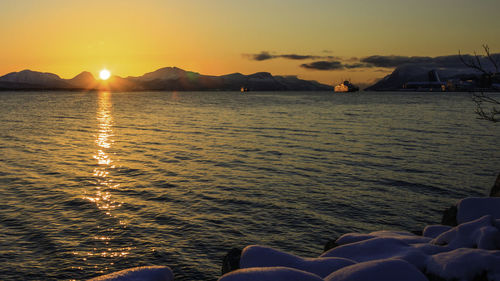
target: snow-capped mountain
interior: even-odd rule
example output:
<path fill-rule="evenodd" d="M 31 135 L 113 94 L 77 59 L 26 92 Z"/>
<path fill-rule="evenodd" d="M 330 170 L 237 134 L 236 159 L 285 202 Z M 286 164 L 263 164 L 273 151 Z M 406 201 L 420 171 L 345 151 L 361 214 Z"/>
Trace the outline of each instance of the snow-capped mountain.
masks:
<path fill-rule="evenodd" d="M 35 88 L 39 87 L 44 89 L 47 88 L 65 88 L 71 85 L 65 81 L 55 74 L 49 73 L 38 72 L 29 70 L 23 70 L 19 72 L 13 72 L 6 75 L 0 77 L 0 83 L 7 85 L 11 84 L 16 86 L 21 85 L 29 85 Z"/>
<path fill-rule="evenodd" d="M 54 74 L 38 72 L 28 70 L 10 73 L 0 78 L 0 89 L 8 90 L 31 89 L 74 89 L 72 90 L 85 89 L 127 91 L 151 90 L 202 91 L 206 90 L 239 91 L 242 87 L 251 91 L 278 91 L 291 90 L 304 91 L 333 90 L 331 86 L 321 84 L 315 81 L 310 81 L 302 80 L 294 76 L 275 76 L 266 72 L 261 72 L 249 75 L 245 75 L 238 73 L 219 76 L 204 75 L 194 72 L 186 71 L 176 67 L 165 67 L 138 77 L 132 77 L 122 78 L 115 75 L 106 81 L 96 80 L 92 74 L 88 72 L 83 72 L 71 79 L 63 79 Z"/>

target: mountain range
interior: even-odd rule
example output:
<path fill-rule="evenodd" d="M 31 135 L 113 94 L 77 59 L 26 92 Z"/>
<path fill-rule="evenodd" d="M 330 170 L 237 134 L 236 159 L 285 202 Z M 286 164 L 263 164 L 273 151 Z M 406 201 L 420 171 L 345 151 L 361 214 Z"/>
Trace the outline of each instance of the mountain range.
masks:
<path fill-rule="evenodd" d="M 124 91 L 164 90 L 169 91 L 203 91 L 207 90 L 238 91 L 243 88 L 253 91 L 310 91 L 333 90 L 332 86 L 322 84 L 318 82 L 299 79 L 295 76 L 274 76 L 266 71 L 248 75 L 237 73 L 219 76 L 204 75 L 194 72 L 186 71 L 176 67 L 166 67 L 137 77 L 130 76 L 125 78 L 114 76 L 105 81 L 95 79 L 91 72 L 83 72 L 71 79 L 64 79 L 55 74 L 26 70 L 10 73 L 0 77 L 0 90 L 101 90 Z"/>
<path fill-rule="evenodd" d="M 490 81 L 484 81 L 483 73 L 475 69 L 464 66 L 444 66 L 433 64 L 422 64 L 414 63 L 412 64 L 404 64 L 397 67 L 393 72 L 369 87 L 365 88 L 365 91 L 397 91 L 403 89 L 405 84 L 409 82 L 429 82 L 429 71 L 435 71 L 438 75 L 440 81 L 447 84 L 452 84 L 454 91 L 467 91 L 474 90 L 479 88 L 486 89 L 490 91 L 499 91 L 500 76 L 495 71 L 495 69 L 485 69 L 493 74 L 493 75 Z M 469 84 L 469 86 L 461 89 L 457 88 Z"/>

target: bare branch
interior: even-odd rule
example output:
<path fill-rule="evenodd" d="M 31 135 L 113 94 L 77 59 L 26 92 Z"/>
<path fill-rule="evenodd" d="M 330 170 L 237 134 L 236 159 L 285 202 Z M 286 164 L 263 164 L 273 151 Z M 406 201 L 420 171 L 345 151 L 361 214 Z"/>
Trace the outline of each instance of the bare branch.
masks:
<path fill-rule="evenodd" d="M 481 93 L 474 93 L 473 96 L 473 101 L 478 102 L 485 102 L 489 103 L 496 104 L 500 105 L 500 101 L 495 99 L 490 96 L 488 96 L 483 92 L 479 92 Z"/>
<path fill-rule="evenodd" d="M 484 108 L 484 103 L 489 104 L 491 104 L 500 105 L 500 101 L 497 100 L 481 92 L 482 93 L 474 93 L 472 97 L 473 101 L 476 103 L 476 107 L 475 112 L 478 116 L 478 119 L 487 120 L 493 122 L 500 122 L 500 111 L 497 107 L 493 106 L 488 110 Z"/>
<path fill-rule="evenodd" d="M 472 59 L 468 61 L 465 60 L 460 51 L 459 52 L 459 58 L 464 65 L 470 68 L 475 69 L 487 75 L 491 75 L 491 73 L 482 68 L 478 55 L 474 52 L 475 58 L 478 61 L 476 62 Z"/>
<path fill-rule="evenodd" d="M 472 98 L 476 105 L 475 112 L 479 119 L 487 120 L 493 122 L 500 122 L 500 104 L 500 100 L 495 98 L 490 95 L 485 94 L 482 90 L 480 93 L 473 93 Z M 459 50 L 459 57 L 462 63 L 466 66 L 470 68 L 475 69 L 483 73 L 483 79 L 487 79 L 488 86 L 491 87 L 491 84 L 499 73 L 499 66 L 498 62 L 494 59 L 490 52 L 489 46 L 485 44 L 482 46 L 486 55 L 486 59 L 496 68 L 494 73 L 486 70 L 483 66 L 481 62 L 481 57 L 474 51 L 474 58 L 467 61 L 466 60 Z"/>
<path fill-rule="evenodd" d="M 474 50 L 474 57 L 475 57 L 478 68 L 483 69 L 483 67 L 482 67 L 480 58 Z"/>
<path fill-rule="evenodd" d="M 489 46 L 485 44 L 483 46 L 484 52 L 485 50 L 486 55 L 490 62 L 494 65 L 495 69 L 495 73 L 498 73 L 499 71 L 499 67 L 497 61 L 491 56 Z"/>

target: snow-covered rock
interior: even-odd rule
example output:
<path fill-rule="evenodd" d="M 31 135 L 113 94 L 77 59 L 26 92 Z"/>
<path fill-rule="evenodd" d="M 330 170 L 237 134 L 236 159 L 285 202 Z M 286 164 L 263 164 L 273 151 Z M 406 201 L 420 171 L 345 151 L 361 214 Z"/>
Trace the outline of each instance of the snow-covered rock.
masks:
<path fill-rule="evenodd" d="M 340 246 L 332 249 L 321 255 L 321 257 L 339 257 L 351 259 L 357 262 L 363 262 L 382 259 L 395 258 L 404 260 L 419 268 L 423 268 L 425 266 L 427 255 L 420 250 L 401 240 L 393 238 L 377 238 L 379 237 Z"/>
<path fill-rule="evenodd" d="M 335 242 L 335 244 L 339 246 L 358 242 L 370 239 L 377 237 L 371 234 L 359 233 L 346 233 L 338 238 Z"/>
<path fill-rule="evenodd" d="M 486 272 L 488 276 L 488 280 L 500 280 L 500 279 L 494 279 L 500 277 L 500 251 L 490 251 L 478 249 L 461 248 L 453 251 L 443 253 L 432 256 L 429 260 L 427 266 L 427 272 L 434 275 L 438 276 L 447 280 L 472 280 L 477 276 Z"/>
<path fill-rule="evenodd" d="M 323 281 L 323 279 L 316 275 L 311 273 L 295 269 L 283 267 L 266 267 L 262 268 L 250 268 L 237 270 L 227 274 L 220 278 L 219 281 Z"/>
<path fill-rule="evenodd" d="M 316 274 L 321 277 L 324 277 L 341 268 L 354 264 L 355 262 L 351 260 L 343 258 L 303 258 L 283 252 L 277 250 L 269 247 L 257 246 L 248 246 L 243 250 L 240 261 L 240 268 L 271 267 L 285 267 L 297 269 Z"/>
<path fill-rule="evenodd" d="M 430 242 L 437 245 L 447 245 L 451 248 L 455 249 L 460 248 L 499 249 L 500 247 L 500 230 L 494 226 L 495 222 L 490 215 L 486 215 L 471 222 L 464 223 L 443 233 Z"/>
<path fill-rule="evenodd" d="M 436 245 L 428 243 L 418 243 L 416 244 L 412 244 L 411 246 L 421 251 L 428 256 L 436 254 L 453 250 L 451 247 L 445 246 Z"/>
<path fill-rule="evenodd" d="M 370 239 L 378 237 L 381 238 L 393 238 L 410 243 L 421 243 L 428 242 L 432 239 L 426 237 L 418 236 L 412 233 L 404 231 L 375 231 L 377 232 L 372 232 L 368 234 L 349 233 L 343 235 L 336 240 L 336 245 L 343 245 L 353 243 Z"/>
<path fill-rule="evenodd" d="M 431 238 L 435 238 L 445 232 L 451 229 L 452 228 L 451 226 L 439 225 L 428 225 L 430 226 L 426 226 L 423 231 L 423 236 L 426 237 Z"/>
<path fill-rule="evenodd" d="M 460 201 L 457 206 L 458 208 L 457 216 L 457 220 L 458 224 L 460 224 L 471 221 L 475 220 L 486 215 L 491 215 L 495 219 L 500 219 L 500 197 L 486 197 L 484 198 L 473 197 L 469 198 L 466 198 Z"/>
<path fill-rule="evenodd" d="M 383 259 L 360 263 L 346 267 L 335 272 L 326 277 L 324 281 L 369 281 L 373 280 L 394 281 L 427 281 L 427 279 L 417 268 L 405 261 L 397 259 Z"/>
<path fill-rule="evenodd" d="M 165 266 L 148 266 L 144 267 L 140 267 L 132 268 L 109 274 L 98 277 L 88 280 L 89 281 L 173 281 L 174 277 L 172 272 L 170 268 Z"/>

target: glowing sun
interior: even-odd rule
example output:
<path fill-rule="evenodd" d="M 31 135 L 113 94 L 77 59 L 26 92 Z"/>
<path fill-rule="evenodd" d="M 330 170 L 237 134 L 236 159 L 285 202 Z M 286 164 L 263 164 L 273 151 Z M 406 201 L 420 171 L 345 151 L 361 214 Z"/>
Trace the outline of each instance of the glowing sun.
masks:
<path fill-rule="evenodd" d="M 105 80 L 109 79 L 111 75 L 110 71 L 106 69 L 102 69 L 99 74 L 99 76 L 101 80 Z"/>

